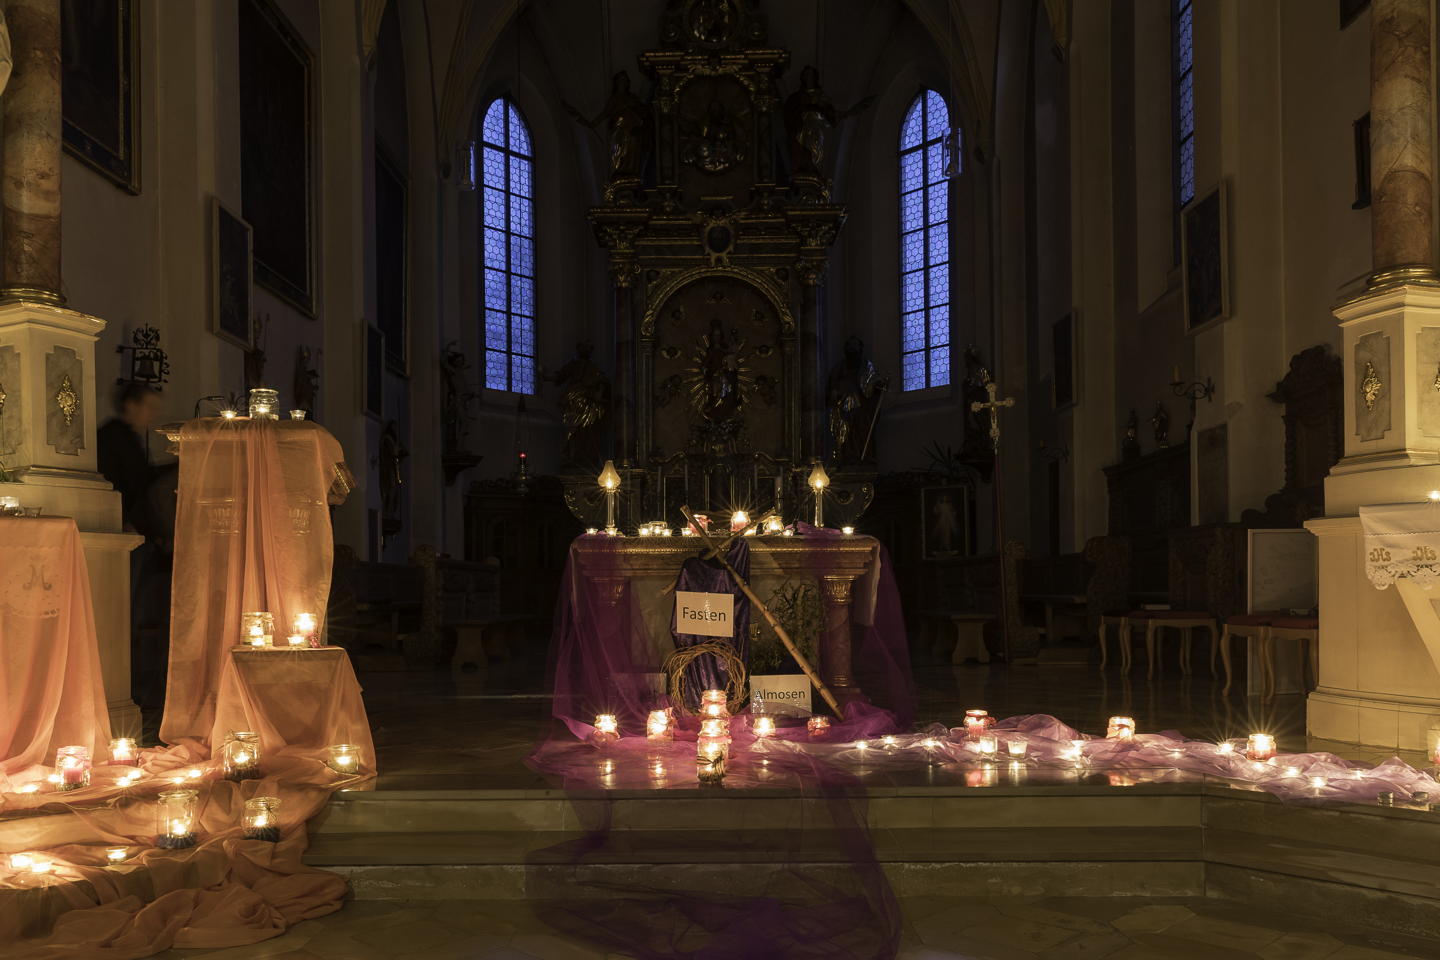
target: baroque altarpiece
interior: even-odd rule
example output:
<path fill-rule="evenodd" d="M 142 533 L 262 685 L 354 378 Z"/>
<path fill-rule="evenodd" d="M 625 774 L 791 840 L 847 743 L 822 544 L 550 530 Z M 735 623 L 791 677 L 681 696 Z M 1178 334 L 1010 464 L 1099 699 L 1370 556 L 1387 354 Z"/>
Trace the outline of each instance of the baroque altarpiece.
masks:
<path fill-rule="evenodd" d="M 825 171 L 839 113 L 829 101 L 813 68 L 789 71 L 789 52 L 769 45 L 762 13 L 754 0 L 672 0 L 663 15 L 660 44 L 637 58 L 652 93 L 648 103 L 632 92 L 628 71 L 616 73 L 604 112 L 587 123 L 608 140 L 610 167 L 602 202 L 587 213 L 598 241 L 608 253 L 616 336 L 614 382 L 608 396 L 609 447 L 622 474 L 623 519 L 633 524 L 652 518 L 679 518 L 681 504 L 712 511 L 779 509 L 789 518 L 808 513 L 814 503 L 805 482 L 814 461 L 825 459 L 834 482 L 826 495 L 827 519 L 848 523 L 868 506 L 873 490 L 863 456 L 839 457 L 836 416 L 828 408 L 819 292 L 827 271 L 831 247 L 846 218 L 846 207 L 833 201 Z M 597 442 L 586 443 L 572 421 L 566 501 L 579 518 L 594 523 L 603 511 L 591 467 Z"/>

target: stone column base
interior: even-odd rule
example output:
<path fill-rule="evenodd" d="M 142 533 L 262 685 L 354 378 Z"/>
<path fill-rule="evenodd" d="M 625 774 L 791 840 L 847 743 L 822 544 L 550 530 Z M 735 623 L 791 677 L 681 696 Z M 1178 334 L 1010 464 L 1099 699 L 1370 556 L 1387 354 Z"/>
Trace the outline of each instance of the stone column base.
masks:
<path fill-rule="evenodd" d="M 1440 701 L 1432 699 L 1409 699 L 1356 691 L 1320 688 L 1310 694 L 1307 704 L 1307 723 L 1310 736 L 1336 741 L 1379 746 L 1402 750 L 1425 750 L 1427 755 L 1434 749 L 1436 739 L 1440 734 Z"/>

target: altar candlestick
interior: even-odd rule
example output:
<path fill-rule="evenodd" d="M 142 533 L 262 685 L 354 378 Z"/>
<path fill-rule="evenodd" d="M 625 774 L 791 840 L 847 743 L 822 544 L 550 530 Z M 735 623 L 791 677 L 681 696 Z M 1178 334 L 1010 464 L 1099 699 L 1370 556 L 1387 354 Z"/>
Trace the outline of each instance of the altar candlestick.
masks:
<path fill-rule="evenodd" d="M 597 480 L 599 484 L 604 490 L 606 495 L 607 513 L 606 533 L 613 535 L 616 531 L 616 494 L 621 482 L 621 478 L 614 465 L 612 460 L 607 460 L 604 464 L 602 471 Z"/>
<path fill-rule="evenodd" d="M 823 513 L 824 491 L 831 481 L 821 462 L 816 461 L 808 478 L 808 483 L 812 489 L 814 496 L 814 525 L 818 528 L 823 527 Z"/>
<path fill-rule="evenodd" d="M 1266 762 L 1274 758 L 1276 751 L 1275 740 L 1273 736 L 1261 733 L 1249 735 L 1247 743 L 1247 755 L 1250 760 L 1258 762 Z"/>

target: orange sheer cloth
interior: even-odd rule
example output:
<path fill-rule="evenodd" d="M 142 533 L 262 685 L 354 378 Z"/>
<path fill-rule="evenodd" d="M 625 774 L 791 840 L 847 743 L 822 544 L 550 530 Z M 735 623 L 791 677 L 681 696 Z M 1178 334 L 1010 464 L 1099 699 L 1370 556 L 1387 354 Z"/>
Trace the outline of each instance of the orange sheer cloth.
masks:
<path fill-rule="evenodd" d="M 241 613 L 264 610 L 274 615 L 274 641 L 283 645 L 297 613 L 314 613 L 321 633 L 331 579 L 333 544 L 328 504 L 341 501 L 350 488 L 340 445 L 328 431 L 310 421 L 203 418 L 184 423 L 178 440 L 179 463 L 168 690 L 160 738 L 171 744 L 195 739 L 215 746 L 239 716 L 246 728 L 261 730 L 263 749 L 272 753 L 291 744 L 272 736 L 282 718 L 257 717 L 244 709 L 256 703 L 245 694 L 247 676 L 232 676 L 232 650 L 240 643 Z M 334 705 L 359 715 L 341 719 L 346 730 L 369 730 L 349 662 L 333 681 L 352 685 L 351 695 L 334 698 Z M 266 709 L 285 705 L 268 699 Z M 296 651 L 294 657 L 305 657 L 313 651 Z"/>
<path fill-rule="evenodd" d="M 97 645 L 86 562 L 75 522 L 67 518 L 0 518 L 0 788 L 8 776 L 20 774 L 37 765 L 52 765 L 57 747 L 72 745 L 88 746 L 92 757 L 106 756 L 110 730 Z"/>

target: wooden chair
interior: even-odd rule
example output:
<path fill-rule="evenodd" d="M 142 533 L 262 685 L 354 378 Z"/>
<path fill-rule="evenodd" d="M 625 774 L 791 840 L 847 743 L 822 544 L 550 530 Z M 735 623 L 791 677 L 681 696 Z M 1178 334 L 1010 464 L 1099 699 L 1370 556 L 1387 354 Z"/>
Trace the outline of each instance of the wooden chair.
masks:
<path fill-rule="evenodd" d="M 1139 610 L 1129 612 L 1126 617 L 1127 626 L 1123 648 L 1122 671 L 1128 672 L 1130 665 L 1131 635 L 1137 624 L 1144 623 L 1147 655 L 1147 680 L 1154 678 L 1158 658 L 1156 648 L 1156 631 L 1162 628 L 1172 628 L 1181 631 L 1180 666 L 1183 674 L 1189 675 L 1193 633 L 1195 629 L 1205 628 L 1210 630 L 1212 641 L 1218 636 L 1216 620 L 1209 612 L 1165 610 Z"/>
<path fill-rule="evenodd" d="M 1100 668 L 1103 672 L 1108 662 L 1107 628 L 1113 626 L 1117 628 L 1117 641 L 1120 645 L 1122 669 L 1128 671 L 1130 655 L 1128 647 L 1128 625 L 1125 615 L 1121 613 L 1110 612 L 1099 615 L 1098 635 L 1100 652 Z"/>
<path fill-rule="evenodd" d="M 1224 667 L 1225 682 L 1222 694 L 1228 695 L 1232 686 L 1233 674 L 1231 639 L 1237 637 L 1246 640 L 1248 651 L 1252 643 L 1258 656 L 1250 661 L 1259 664 L 1263 685 L 1269 682 L 1265 653 L 1268 641 L 1268 630 L 1274 614 L 1260 613 L 1235 615 L 1226 619 L 1218 647 Z M 1212 645 L 1211 671 L 1214 676 L 1214 649 Z"/>
<path fill-rule="evenodd" d="M 1312 674 L 1318 685 L 1318 616 L 1276 616 L 1270 623 L 1262 650 L 1262 657 L 1265 667 L 1265 677 L 1264 696 L 1268 699 L 1276 694 L 1274 645 L 1276 640 L 1294 640 L 1306 645 Z"/>

